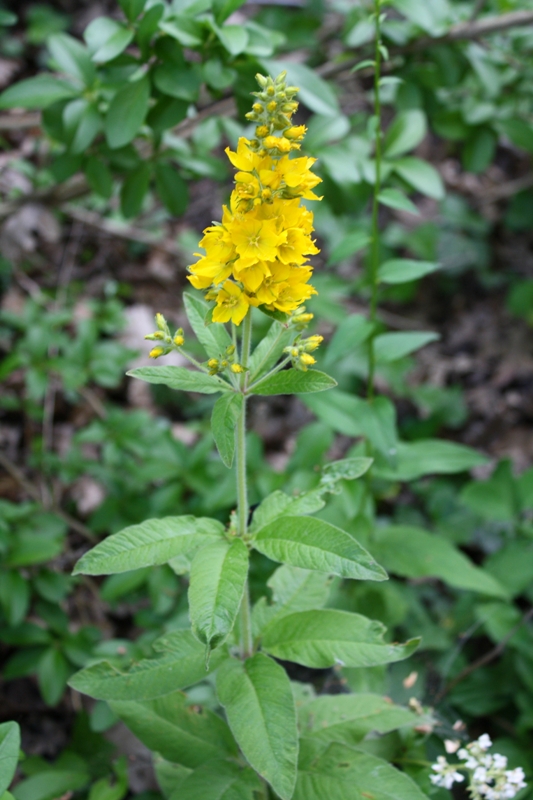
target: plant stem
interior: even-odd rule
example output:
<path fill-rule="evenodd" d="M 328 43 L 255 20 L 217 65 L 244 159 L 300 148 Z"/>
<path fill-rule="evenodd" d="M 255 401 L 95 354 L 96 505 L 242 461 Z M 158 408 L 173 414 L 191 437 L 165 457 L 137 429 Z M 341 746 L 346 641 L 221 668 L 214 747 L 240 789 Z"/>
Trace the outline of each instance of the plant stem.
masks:
<path fill-rule="evenodd" d="M 241 376 L 241 390 L 243 394 L 243 402 L 236 428 L 236 463 L 238 535 L 242 538 L 246 538 L 249 511 L 247 489 L 246 444 L 246 404 L 247 398 L 245 394 L 248 373 L 244 371 Z M 243 659 L 249 657 L 253 651 L 253 642 L 249 590 L 247 581 L 244 591 L 239 614 L 240 624 L 240 652 Z M 240 363 L 246 369 L 249 360 L 252 328 L 251 311 L 249 311 L 244 320 L 241 346 Z"/>
<path fill-rule="evenodd" d="M 370 305 L 370 320 L 375 326 L 377 313 L 378 287 L 378 274 L 380 254 L 379 249 L 379 196 L 381 189 L 381 180 L 382 136 L 380 90 L 382 50 L 381 35 L 380 0 L 374 0 L 375 30 L 375 58 L 374 81 L 374 114 L 375 136 L 375 179 L 372 204 L 372 239 L 370 261 L 371 300 Z M 373 329 L 369 342 L 369 362 L 367 394 L 370 401 L 374 396 L 375 358 L 374 339 L 376 333 Z"/>

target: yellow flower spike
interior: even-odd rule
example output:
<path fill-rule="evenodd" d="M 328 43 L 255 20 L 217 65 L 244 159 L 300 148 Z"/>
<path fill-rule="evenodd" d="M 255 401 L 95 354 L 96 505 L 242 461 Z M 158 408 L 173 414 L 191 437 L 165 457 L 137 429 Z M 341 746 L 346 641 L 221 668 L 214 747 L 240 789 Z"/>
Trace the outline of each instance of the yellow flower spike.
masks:
<path fill-rule="evenodd" d="M 155 346 L 149 353 L 149 357 L 155 359 L 165 354 L 166 351 L 164 347 L 160 346 Z"/>

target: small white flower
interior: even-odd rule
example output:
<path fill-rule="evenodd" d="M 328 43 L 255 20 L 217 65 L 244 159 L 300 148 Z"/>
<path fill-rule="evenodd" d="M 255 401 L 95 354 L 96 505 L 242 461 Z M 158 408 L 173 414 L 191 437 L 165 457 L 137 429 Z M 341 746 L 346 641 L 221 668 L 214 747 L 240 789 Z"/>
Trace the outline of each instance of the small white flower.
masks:
<path fill-rule="evenodd" d="M 487 772 L 486 768 L 482 766 L 478 766 L 475 770 L 473 774 L 473 780 L 478 782 L 483 783 L 487 780 Z"/>
<path fill-rule="evenodd" d="M 492 746 L 492 742 L 489 735 L 487 734 L 482 734 L 478 739 L 476 743 L 483 750 L 487 750 Z"/>
<path fill-rule="evenodd" d="M 507 764 L 507 758 L 500 754 L 493 754 L 493 765 L 495 769 L 501 770 L 506 768 Z"/>
<path fill-rule="evenodd" d="M 520 785 L 520 788 L 524 788 L 526 784 L 524 782 L 525 775 L 524 770 L 520 767 L 505 772 L 505 776 L 508 782 L 516 785 Z"/>

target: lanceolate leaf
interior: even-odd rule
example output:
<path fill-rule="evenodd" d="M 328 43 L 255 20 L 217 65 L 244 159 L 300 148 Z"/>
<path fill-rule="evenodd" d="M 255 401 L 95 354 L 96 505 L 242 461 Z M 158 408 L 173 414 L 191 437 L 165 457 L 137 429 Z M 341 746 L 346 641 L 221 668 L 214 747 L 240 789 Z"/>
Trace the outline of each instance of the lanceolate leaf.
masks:
<path fill-rule="evenodd" d="M 337 610 L 321 609 L 294 613 L 274 622 L 268 626 L 263 635 L 263 649 L 277 658 L 292 661 L 312 668 L 324 668 L 340 665 L 350 667 L 364 667 L 393 662 L 405 659 L 417 648 L 419 640 L 411 640 L 404 645 L 390 644 L 383 642 L 384 627 L 380 622 L 369 619 L 361 615 Z"/>
<path fill-rule="evenodd" d="M 374 339 L 374 348 L 376 360 L 383 363 L 389 363 L 404 357 L 412 353 L 428 344 L 440 338 L 438 333 L 430 332 L 419 332 L 411 331 L 409 332 L 394 332 L 381 334 Z"/>
<path fill-rule="evenodd" d="M 77 562 L 73 574 L 112 574 L 166 563 L 177 555 L 193 552 L 200 547 L 220 539 L 224 531 L 223 525 L 216 520 L 208 518 L 197 518 L 189 515 L 185 516 L 148 520 L 138 525 L 130 526 L 119 532 L 108 537 L 87 553 Z"/>
<path fill-rule="evenodd" d="M 439 269 L 441 264 L 433 262 L 421 261 L 406 259 L 393 259 L 383 263 L 380 267 L 378 273 L 378 277 L 382 282 L 390 284 L 398 284 L 418 279 Z"/>
<path fill-rule="evenodd" d="M 13 777 L 18 763 L 20 744 L 20 730 L 19 725 L 15 722 L 7 722 L 0 725 L 0 797 L 8 788 L 11 783 Z"/>
<path fill-rule="evenodd" d="M 217 691 L 219 699 L 225 710 L 230 727 L 244 755 L 252 767 L 268 781 L 282 800 L 291 800 L 296 778 L 298 743 L 295 706 L 289 679 L 284 669 L 263 653 L 258 653 L 244 662 L 233 659 L 224 662 L 217 675 Z"/>
<path fill-rule="evenodd" d="M 44 109 L 58 101 L 74 97 L 79 95 L 79 91 L 68 82 L 46 74 L 42 74 L 19 82 L 10 87 L 0 95 L 0 109 L 19 107 L 30 109 Z"/>
<path fill-rule="evenodd" d="M 216 402 L 213 408 L 211 420 L 211 427 L 217 449 L 225 466 L 229 468 L 232 466 L 235 448 L 235 430 L 238 418 L 242 408 L 243 400 L 242 394 L 232 393 L 224 393 Z"/>
<path fill-rule="evenodd" d="M 127 374 L 150 383 L 166 385 L 170 388 L 207 394 L 211 394 L 230 389 L 229 385 L 215 377 L 199 371 L 194 371 L 183 367 L 173 366 L 156 366 L 152 367 L 142 367 L 129 371 Z"/>
<path fill-rule="evenodd" d="M 249 366 L 251 379 L 254 380 L 261 374 L 267 373 L 276 363 L 282 354 L 284 347 L 288 346 L 295 334 L 294 331 L 278 322 L 274 321 L 269 329 L 268 333 L 261 340 L 253 352 L 250 359 Z"/>
<path fill-rule="evenodd" d="M 209 308 L 208 304 L 202 299 L 186 291 L 183 296 L 184 303 L 188 319 L 196 336 L 204 348 L 208 356 L 214 358 L 220 358 L 224 355 L 226 348 L 232 345 L 232 341 L 226 329 L 223 325 L 217 324 L 206 326 L 205 321 Z"/>
<path fill-rule="evenodd" d="M 410 710 L 394 704 L 378 694 L 358 694 L 326 695 L 312 699 L 299 710 L 299 726 L 303 736 L 315 738 L 325 742 L 334 741 L 353 745 L 361 741 L 371 732 L 377 732 L 381 734 L 407 726 L 413 727 L 420 724 L 422 718 Z"/>
<path fill-rule="evenodd" d="M 150 83 L 148 77 L 144 76 L 135 82 L 127 84 L 117 92 L 110 105 L 105 122 L 105 130 L 108 143 L 111 148 L 119 148 L 131 142 L 143 124 L 148 109 L 150 93 Z"/>
<path fill-rule="evenodd" d="M 256 773 L 248 767 L 243 768 L 232 762 L 219 760 L 213 760 L 196 769 L 182 781 L 174 792 L 170 796 L 170 800 L 255 800 L 263 787 Z"/>
<path fill-rule="evenodd" d="M 258 530 L 253 544 L 257 550 L 273 560 L 304 568 L 333 574 L 348 578 L 367 580 L 386 580 L 387 576 L 385 572 L 365 549 L 348 533 L 320 519 L 291 516 L 282 516 Z"/>
<path fill-rule="evenodd" d="M 308 739 L 302 739 L 298 779 L 293 800 L 371 800 L 427 800 L 427 796 L 422 792 L 410 777 L 391 766 L 387 761 L 343 744 L 335 743 L 325 746 L 323 743 Z"/>
<path fill-rule="evenodd" d="M 426 439 L 413 442 L 399 442 L 397 446 L 397 462 L 394 466 L 389 468 L 382 466 L 376 469 L 376 474 L 389 480 L 409 481 L 428 474 L 452 474 L 467 470 L 487 462 L 486 457 L 469 447 L 445 440 L 433 439 Z"/>
<path fill-rule="evenodd" d="M 267 583 L 273 594 L 273 603 L 269 606 L 265 597 L 261 597 L 253 609 L 252 618 L 255 635 L 259 634 L 267 625 L 277 619 L 297 611 L 320 608 L 324 606 L 329 595 L 331 578 L 325 574 L 293 567 L 285 564 L 276 570 Z"/>
<path fill-rule="evenodd" d="M 142 702 L 132 701 L 111 701 L 110 705 L 115 712 L 147 747 L 159 753 L 166 759 L 193 769 L 215 758 L 236 757 L 237 748 L 228 726 L 221 717 L 204 708 L 200 711 L 187 701 L 186 695 L 181 692 L 175 692 L 162 698 Z"/>
<path fill-rule="evenodd" d="M 222 540 L 209 545 L 198 552 L 192 562 L 189 592 L 189 611 L 193 630 L 200 641 L 213 649 L 226 637 L 233 627 L 241 602 L 248 574 L 248 549 L 241 539 L 235 539 L 232 543 Z"/>
<path fill-rule="evenodd" d="M 147 700 L 163 696 L 192 685 L 205 678 L 207 674 L 217 668 L 228 656 L 223 647 L 213 652 L 208 667 L 206 667 L 205 647 L 199 643 L 190 630 L 179 630 L 161 637 L 152 645 L 158 656 L 144 659 L 124 671 L 107 661 L 102 661 L 87 667 L 74 675 L 68 683 L 75 689 L 97 699 L 110 700 Z"/>
<path fill-rule="evenodd" d="M 324 373 L 317 370 L 309 370 L 306 372 L 292 368 L 287 370 L 283 370 L 260 381 L 251 391 L 252 394 L 265 395 L 295 394 L 320 392 L 336 386 L 336 381 L 332 378 Z"/>

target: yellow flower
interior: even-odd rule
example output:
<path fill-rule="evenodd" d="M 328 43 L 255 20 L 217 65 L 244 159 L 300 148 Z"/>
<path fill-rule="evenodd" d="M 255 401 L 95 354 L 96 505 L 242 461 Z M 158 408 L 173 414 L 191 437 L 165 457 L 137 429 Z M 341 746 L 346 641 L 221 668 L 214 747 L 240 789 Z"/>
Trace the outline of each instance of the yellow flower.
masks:
<path fill-rule="evenodd" d="M 252 265 L 261 260 L 268 261 L 277 258 L 278 246 L 286 237 L 278 235 L 276 220 L 258 220 L 251 217 L 244 217 L 243 219 L 234 221 L 231 228 L 231 237 L 240 258 L 235 266 L 239 270 Z"/>
<path fill-rule="evenodd" d="M 233 283 L 232 281 L 226 280 L 217 295 L 216 302 L 212 317 L 214 322 L 218 322 L 225 323 L 230 321 L 239 326 L 247 313 L 250 305 L 247 297 L 237 284 Z"/>
<path fill-rule="evenodd" d="M 278 250 L 280 262 L 289 263 L 303 264 L 306 260 L 306 256 L 310 254 L 315 254 L 319 252 L 310 237 L 303 232 L 300 228 L 290 228 L 285 231 L 286 235 L 286 241 L 279 246 Z"/>
<path fill-rule="evenodd" d="M 300 366 L 303 371 L 307 371 L 308 367 L 316 363 L 316 359 L 307 353 L 302 353 L 299 358 Z"/>
<path fill-rule="evenodd" d="M 173 339 L 173 343 L 177 346 L 179 347 L 183 346 L 184 342 L 184 336 L 179 334 L 176 334 Z"/>
<path fill-rule="evenodd" d="M 250 141 L 242 136 L 238 141 L 237 152 L 231 151 L 229 147 L 224 150 L 233 165 L 239 170 L 249 172 L 260 169 L 264 158 L 253 151 L 250 147 Z"/>
<path fill-rule="evenodd" d="M 239 263 L 238 261 L 234 266 L 234 277 L 242 283 L 246 291 L 252 293 L 256 292 L 266 278 L 271 274 L 267 263 L 261 261 L 251 266 L 240 269 L 238 269 Z"/>
<path fill-rule="evenodd" d="M 150 352 L 149 353 L 149 357 L 155 359 L 165 354 L 165 348 L 164 348 L 160 346 L 155 346 L 157 347 L 152 348 Z"/>

